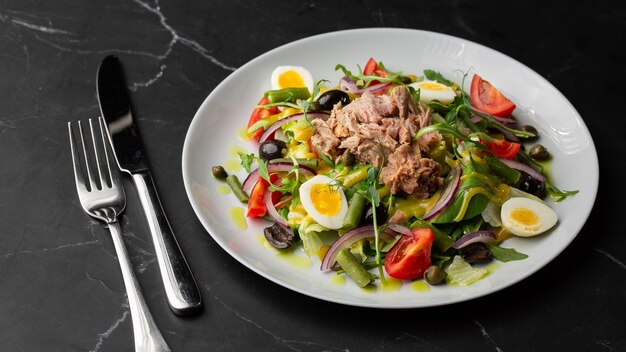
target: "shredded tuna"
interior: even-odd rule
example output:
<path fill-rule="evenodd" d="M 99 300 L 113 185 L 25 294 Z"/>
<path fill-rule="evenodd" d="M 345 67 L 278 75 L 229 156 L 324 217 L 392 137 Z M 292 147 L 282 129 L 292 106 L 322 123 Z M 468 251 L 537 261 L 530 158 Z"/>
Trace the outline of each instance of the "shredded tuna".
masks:
<path fill-rule="evenodd" d="M 422 198 L 430 197 L 442 184 L 443 180 L 439 175 L 440 165 L 431 159 L 422 156 L 441 141 L 441 135 L 437 132 L 430 133 L 413 142 L 413 136 L 422 128 L 431 124 L 431 111 L 420 104 L 414 104 L 407 88 L 398 85 L 387 95 L 376 95 L 366 92 L 359 98 L 344 107 L 340 104 L 335 105 L 328 120 L 313 120 L 316 132 L 311 139 L 312 145 L 334 160 L 338 160 L 345 150 L 349 150 L 361 162 L 371 164 L 381 169 L 381 180 L 390 188 L 392 193 L 404 192 Z"/>

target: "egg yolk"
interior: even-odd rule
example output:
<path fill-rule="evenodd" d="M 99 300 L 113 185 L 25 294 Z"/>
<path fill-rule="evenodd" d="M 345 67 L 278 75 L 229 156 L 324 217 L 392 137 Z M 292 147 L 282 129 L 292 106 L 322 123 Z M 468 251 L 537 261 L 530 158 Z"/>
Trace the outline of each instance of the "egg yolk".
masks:
<path fill-rule="evenodd" d="M 299 88 L 306 87 L 305 83 L 300 74 L 299 74 L 294 70 L 289 70 L 279 75 L 278 80 L 279 86 L 282 88 Z"/>
<path fill-rule="evenodd" d="M 525 208 L 514 208 L 510 213 L 510 218 L 521 226 L 529 230 L 536 230 L 541 227 L 541 223 L 540 219 L 537 214 L 529 209 Z"/>
<path fill-rule="evenodd" d="M 316 184 L 312 186 L 310 193 L 310 197 L 312 201 L 315 208 L 320 214 L 328 216 L 336 215 L 339 211 L 341 207 L 341 195 L 337 190 L 331 189 L 331 186 L 327 184 Z"/>
<path fill-rule="evenodd" d="M 425 82 L 418 85 L 425 90 L 438 91 L 447 91 L 448 89 L 449 88 L 445 86 L 436 82 Z"/>

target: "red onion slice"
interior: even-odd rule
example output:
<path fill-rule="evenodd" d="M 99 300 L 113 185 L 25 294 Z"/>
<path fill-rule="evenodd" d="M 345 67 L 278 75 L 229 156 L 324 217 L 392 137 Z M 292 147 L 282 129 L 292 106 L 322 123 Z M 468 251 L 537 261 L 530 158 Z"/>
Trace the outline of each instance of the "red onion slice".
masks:
<path fill-rule="evenodd" d="M 263 200 L 267 210 L 268 215 L 277 223 L 278 223 L 286 227 L 288 227 L 287 221 L 279 214 L 272 201 L 272 194 L 275 192 L 267 190 L 264 195 Z"/>
<path fill-rule="evenodd" d="M 413 232 L 407 227 L 397 224 L 390 224 L 386 227 L 396 232 L 404 235 L 408 235 L 413 236 Z"/>
<path fill-rule="evenodd" d="M 392 83 L 390 82 L 384 82 L 386 83 L 382 83 L 366 87 L 365 89 L 364 87 L 364 91 L 367 91 L 371 93 L 376 94 L 384 91 L 392 85 Z"/>
<path fill-rule="evenodd" d="M 517 120 L 511 117 L 499 117 L 488 113 L 477 108 L 473 106 L 472 105 L 471 109 L 480 114 L 504 124 L 509 125 L 513 125 L 517 124 Z"/>
<path fill-rule="evenodd" d="M 242 189 L 249 195 L 255 185 L 259 179 L 258 168 L 252 171 L 247 177 L 244 181 L 242 185 Z M 267 163 L 268 172 L 288 172 L 292 169 L 294 164 L 291 162 L 273 162 Z M 317 175 L 315 171 L 305 166 L 299 165 L 299 171 L 304 175 L 309 177 Z"/>
<path fill-rule="evenodd" d="M 385 90 L 391 86 L 393 82 L 387 82 L 381 83 L 366 87 L 362 89 L 358 88 L 356 84 L 353 80 L 346 76 L 345 76 L 340 79 L 339 84 L 339 88 L 344 91 L 348 93 L 352 93 L 361 96 L 366 90 L 374 94 L 379 93 Z"/>
<path fill-rule="evenodd" d="M 453 244 L 452 248 L 459 249 L 464 248 L 470 244 L 478 242 L 486 243 L 490 243 L 496 241 L 496 235 L 491 231 L 485 230 L 487 231 L 477 231 L 463 236 Z"/>
<path fill-rule="evenodd" d="M 521 171 L 523 171 L 527 173 L 534 178 L 542 182 L 545 182 L 545 176 L 533 168 L 521 162 L 520 162 L 513 160 L 501 158 L 499 158 L 500 161 L 511 168 Z"/>
<path fill-rule="evenodd" d="M 339 80 L 339 84 L 338 84 L 340 89 L 348 93 L 352 93 L 359 94 L 359 96 L 362 92 L 356 85 L 356 84 L 353 80 L 346 76 L 344 76 Z"/>
<path fill-rule="evenodd" d="M 266 141 L 273 133 L 286 123 L 298 120 L 304 119 L 304 113 L 299 113 L 284 118 L 279 120 L 268 127 L 260 137 L 259 139 L 259 143 Z M 324 118 L 328 118 L 330 114 L 326 113 L 307 113 L 307 119 Z"/>
<path fill-rule="evenodd" d="M 352 230 L 339 237 L 331 246 L 324 257 L 320 269 L 322 271 L 330 270 L 336 261 L 337 255 L 342 248 L 348 247 L 362 239 L 371 238 L 375 236 L 373 225 L 365 225 Z M 405 226 L 394 224 L 389 224 L 383 233 L 379 233 L 380 238 L 389 241 L 393 240 L 395 236 L 387 232 L 389 229 L 403 235 L 413 235 L 412 231 Z"/>
<path fill-rule="evenodd" d="M 460 181 L 462 172 L 460 165 L 458 163 L 451 170 L 450 180 L 438 200 L 432 208 L 424 215 L 423 220 L 427 221 L 433 218 L 441 213 L 449 205 L 456 194 L 460 185 Z"/>

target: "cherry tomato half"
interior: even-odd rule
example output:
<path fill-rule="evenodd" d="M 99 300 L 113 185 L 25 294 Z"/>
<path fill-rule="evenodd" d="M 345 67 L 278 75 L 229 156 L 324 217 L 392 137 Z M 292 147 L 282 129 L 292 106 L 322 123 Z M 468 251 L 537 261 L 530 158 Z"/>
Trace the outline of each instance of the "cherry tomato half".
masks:
<path fill-rule="evenodd" d="M 470 98 L 473 106 L 489 114 L 500 117 L 505 117 L 510 115 L 516 106 L 497 89 L 487 81 L 482 79 L 479 75 L 475 74 L 473 77 L 470 90 Z"/>
<path fill-rule="evenodd" d="M 432 265 L 430 257 L 434 234 L 432 230 L 427 228 L 412 228 L 413 235 L 404 235 L 392 248 L 386 255 L 384 265 L 386 271 L 391 277 L 404 280 L 413 280 L 421 278 L 428 267 Z"/>
<path fill-rule="evenodd" d="M 273 107 L 269 109 L 255 108 L 252 113 L 249 120 L 247 127 L 249 128 L 254 125 L 258 121 L 262 119 L 270 116 L 270 115 L 278 113 L 279 111 L 277 107 Z M 258 141 L 265 129 L 259 129 L 248 136 L 254 141 Z M 271 103 L 267 98 L 263 97 L 256 105 L 265 105 Z"/>
<path fill-rule="evenodd" d="M 512 159 L 516 156 L 519 151 L 521 147 L 521 143 L 510 142 L 503 140 L 496 139 L 492 141 L 485 141 L 483 142 L 497 157 L 507 159 Z"/>

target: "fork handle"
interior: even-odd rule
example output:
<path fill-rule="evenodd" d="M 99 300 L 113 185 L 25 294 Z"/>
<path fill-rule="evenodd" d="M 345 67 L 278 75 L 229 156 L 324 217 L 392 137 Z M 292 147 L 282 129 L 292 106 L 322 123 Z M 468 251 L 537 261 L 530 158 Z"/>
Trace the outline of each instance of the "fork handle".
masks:
<path fill-rule="evenodd" d="M 136 352 L 169 352 L 171 351 L 155 323 L 148 309 L 140 290 L 138 282 L 133 271 L 129 256 L 123 241 L 121 230 L 118 222 L 113 222 L 108 224 L 120 265 L 127 294 L 132 320 Z"/>
<path fill-rule="evenodd" d="M 201 296 L 194 278 L 185 258 L 179 246 L 160 202 L 152 177 L 149 172 L 144 172 L 131 175 L 138 191 L 140 201 L 148 222 L 165 291 L 170 307 L 177 315 L 188 315 L 194 313 L 201 307 Z"/>

